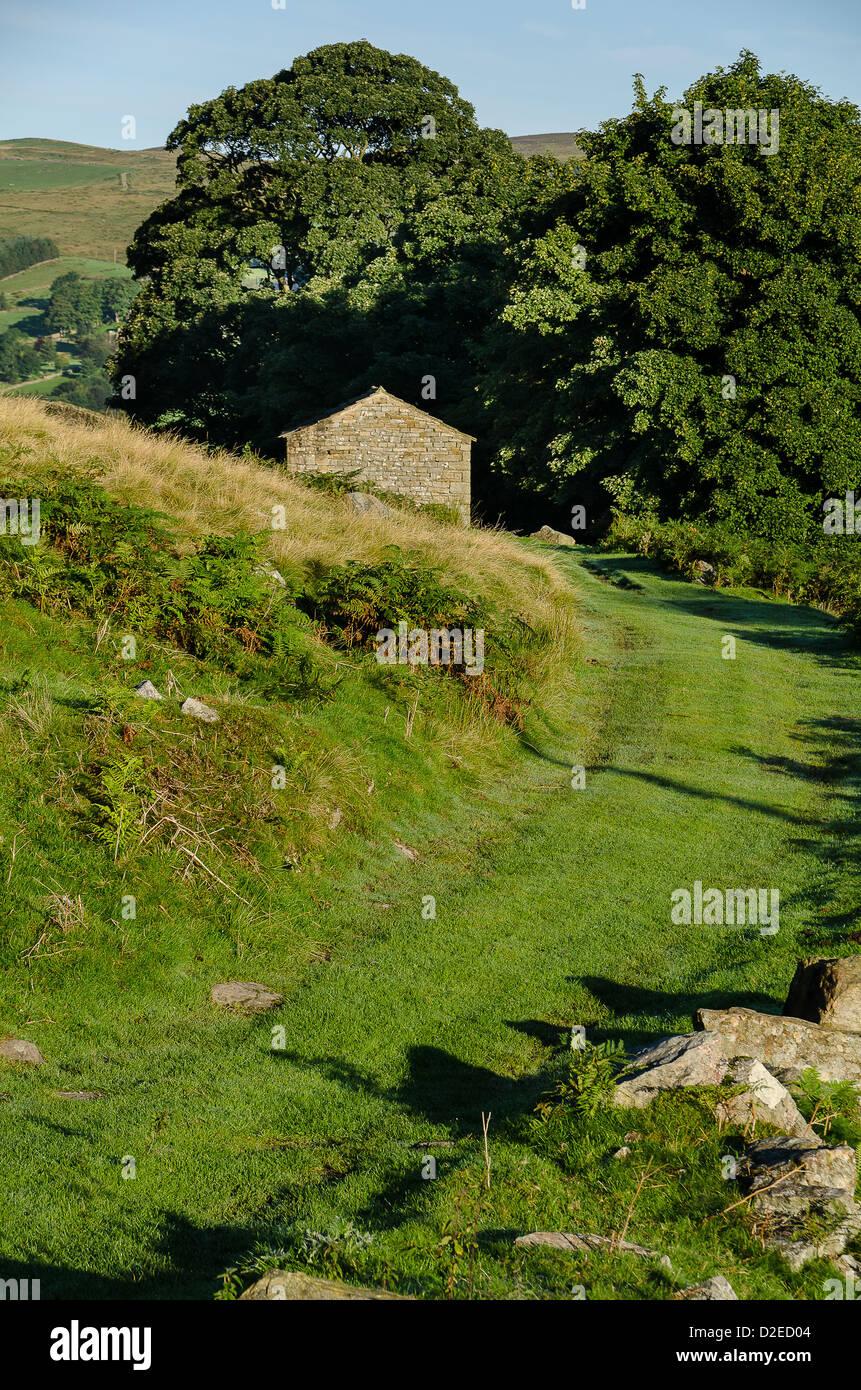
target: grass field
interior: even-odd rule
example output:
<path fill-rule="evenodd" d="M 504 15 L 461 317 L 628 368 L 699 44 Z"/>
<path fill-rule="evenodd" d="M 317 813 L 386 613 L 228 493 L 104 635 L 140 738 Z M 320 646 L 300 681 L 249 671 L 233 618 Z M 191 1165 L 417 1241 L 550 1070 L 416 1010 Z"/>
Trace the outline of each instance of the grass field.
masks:
<path fill-rule="evenodd" d="M 87 278 L 131 278 L 131 273 L 124 262 L 113 262 L 89 257 L 63 256 L 39 263 L 0 280 L 0 285 L 6 294 L 18 298 L 36 295 L 48 290 L 52 282 L 61 275 L 72 272 Z"/>
<path fill-rule="evenodd" d="M 0 980 L 3 1028 L 37 1043 L 49 1061 L 35 1070 L 4 1068 L 2 1183 L 11 1196 L 4 1226 L 0 1275 L 42 1279 L 42 1296 L 211 1298 L 226 1267 L 289 1262 L 431 1298 L 566 1299 L 581 1285 L 589 1298 L 666 1299 L 679 1286 L 722 1271 L 742 1298 L 823 1298 L 824 1262 L 795 1275 L 761 1245 L 720 1160 L 743 1145 L 736 1131 L 717 1132 L 708 1095 L 693 1091 L 638 1110 L 538 1125 L 532 1107 L 563 1070 L 570 1027 L 631 1044 L 690 1028 L 691 1009 L 704 1003 L 779 1009 L 798 955 L 851 949 L 858 922 L 859 664 L 829 617 L 743 592 L 716 592 L 664 578 L 641 558 L 568 553 L 403 517 L 347 523 L 341 504 L 256 467 L 135 432 L 120 422 L 69 426 L 22 402 L 0 402 L 6 476 L 50 458 L 62 469 L 95 461 L 112 493 L 168 511 L 191 533 L 246 523 L 279 495 L 288 504 L 289 530 L 272 535 L 271 553 L 279 567 L 381 555 L 396 541 L 540 624 L 575 603 L 580 644 L 556 644 L 557 683 L 540 690 L 523 738 L 422 707 L 407 738 L 410 697 L 352 658 L 333 701 L 254 701 L 226 674 L 169 650 L 147 650 L 134 670 L 118 661 L 116 633 L 9 601 L 2 631 L 5 775 L 0 800 L 6 926 Z M 220 703 L 221 724 L 191 729 L 165 706 L 132 711 L 136 745 L 152 739 L 178 779 L 191 777 L 201 813 L 219 815 L 250 766 L 266 775 L 274 744 L 290 747 L 294 823 L 315 829 L 289 869 L 282 860 L 200 848 L 222 886 L 167 847 L 114 855 L 88 833 L 75 770 L 110 733 L 103 691 L 148 676 L 163 688 L 169 666 L 183 689 Z M 671 926 L 670 893 L 699 879 L 706 884 L 777 887 L 782 898 L 779 935 Z M 530 1229 L 620 1231 L 671 1256 L 673 1274 L 627 1256 L 515 1250 L 513 1237 Z M 228 978 L 260 980 L 285 994 L 283 1007 L 262 1021 L 227 1016 L 208 1001 L 211 985 Z M 486 1189 L 480 1113 L 490 1111 L 491 1188 Z M 609 1161 L 630 1128 L 642 1132 L 628 1164 Z M 60 1090 L 98 1092 L 90 1102 L 58 1099 Z M 572 766 L 587 768 L 585 790 L 571 789 Z M 736 659 L 721 658 L 724 634 L 737 637 Z M 136 919 L 123 918 L 121 900 L 136 897 Z M 396 850 L 396 838 L 419 852 L 413 863 Z"/>
<path fill-rule="evenodd" d="M 16 140 L 0 142 L 0 225 L 6 233 L 53 236 L 64 256 L 81 256 L 125 263 L 126 251 L 137 227 L 157 205 L 173 194 L 175 182 L 175 156 L 163 150 L 106 149 L 48 140 Z M 120 172 L 127 171 L 127 188 L 121 187 Z"/>

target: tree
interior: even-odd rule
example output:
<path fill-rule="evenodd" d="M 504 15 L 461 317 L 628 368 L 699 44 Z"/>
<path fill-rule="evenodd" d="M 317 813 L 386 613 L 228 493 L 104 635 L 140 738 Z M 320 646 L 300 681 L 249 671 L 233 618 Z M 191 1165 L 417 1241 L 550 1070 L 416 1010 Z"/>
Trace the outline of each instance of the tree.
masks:
<path fill-rule="evenodd" d="M 15 383 L 39 376 L 43 367 L 43 360 L 31 346 L 28 339 L 17 329 L 13 328 L 0 335 L 0 380 Z"/>
<path fill-rule="evenodd" d="M 857 428 L 861 386 L 861 128 L 856 107 L 829 100 L 794 76 L 761 76 L 756 56 L 744 51 L 734 65 L 702 77 L 686 92 L 681 107 L 779 113 L 778 146 L 768 154 L 761 145 L 674 143 L 683 128 L 663 89 L 649 100 L 638 77 L 633 113 L 587 138 L 583 179 L 558 200 L 552 226 L 528 245 L 511 287 L 499 334 L 486 345 L 482 389 L 494 435 L 494 476 L 514 494 L 541 496 L 562 506 L 589 500 L 600 510 L 611 498 L 665 516 L 703 516 L 767 536 L 798 534 L 811 527 L 822 494 L 838 496 L 861 479 L 861 434 Z"/>
<path fill-rule="evenodd" d="M 158 209 L 139 230 L 129 253 L 129 265 L 146 281 L 120 336 L 112 374 L 136 377 L 136 401 L 127 405 L 149 423 L 170 424 L 223 443 L 268 443 L 289 424 L 380 381 L 420 404 L 423 378 L 437 377 L 448 418 L 462 421 L 476 405 L 469 348 L 501 308 L 496 292 L 509 227 L 541 181 L 530 183 L 503 133 L 478 129 L 472 109 L 448 80 L 408 57 L 389 54 L 363 42 L 326 46 L 295 60 L 291 68 L 191 109 L 167 142 L 178 154 L 178 196 Z M 260 288 L 242 288 L 254 261 L 269 271 Z"/>

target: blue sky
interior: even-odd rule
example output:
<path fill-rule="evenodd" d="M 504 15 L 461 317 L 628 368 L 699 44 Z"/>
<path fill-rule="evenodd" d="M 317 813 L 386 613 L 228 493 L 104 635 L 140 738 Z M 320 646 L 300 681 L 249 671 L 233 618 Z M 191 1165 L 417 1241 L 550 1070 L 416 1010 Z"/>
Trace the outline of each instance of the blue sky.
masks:
<path fill-rule="evenodd" d="M 190 104 L 290 65 L 293 57 L 321 44 L 365 38 L 378 46 L 411 54 L 450 77 L 476 108 L 479 122 L 517 134 L 577 129 L 630 110 L 632 72 L 643 71 L 649 90 L 664 84 L 673 98 L 701 73 L 732 62 L 742 47 L 756 51 L 766 69 L 793 71 L 834 98 L 845 97 L 861 106 L 861 0 L 586 0 L 586 8 L 574 11 L 571 0 L 284 0 L 285 9 L 274 9 L 272 0 L 0 0 L 3 76 L 0 94 L 0 138 L 40 136 L 129 149 L 160 145 Z M 136 140 L 122 140 L 122 119 L 136 117 Z"/>

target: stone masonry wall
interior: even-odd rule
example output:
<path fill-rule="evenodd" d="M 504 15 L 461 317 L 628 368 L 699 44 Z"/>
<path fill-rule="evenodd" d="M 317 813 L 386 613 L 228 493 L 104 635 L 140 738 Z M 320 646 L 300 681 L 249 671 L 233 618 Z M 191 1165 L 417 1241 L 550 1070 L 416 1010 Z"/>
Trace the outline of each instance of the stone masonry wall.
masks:
<path fill-rule="evenodd" d="M 470 516 L 470 465 L 471 441 L 430 416 L 379 391 L 351 405 L 336 414 L 286 435 L 286 462 L 296 473 L 361 471 L 356 486 L 364 482 L 422 503 L 440 503 L 458 508 L 466 525 Z"/>

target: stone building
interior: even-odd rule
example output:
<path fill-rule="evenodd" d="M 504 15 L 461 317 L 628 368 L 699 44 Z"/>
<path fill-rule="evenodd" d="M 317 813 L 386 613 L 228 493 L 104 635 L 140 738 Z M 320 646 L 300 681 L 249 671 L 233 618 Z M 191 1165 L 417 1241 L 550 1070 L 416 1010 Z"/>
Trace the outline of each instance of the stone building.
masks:
<path fill-rule="evenodd" d="M 297 473 L 344 473 L 358 470 L 357 487 L 363 482 L 392 493 L 400 494 L 419 503 L 439 503 L 456 508 L 467 526 L 470 518 L 471 452 L 473 438 L 379 387 L 342 405 L 329 414 L 284 433 L 287 466 Z"/>

